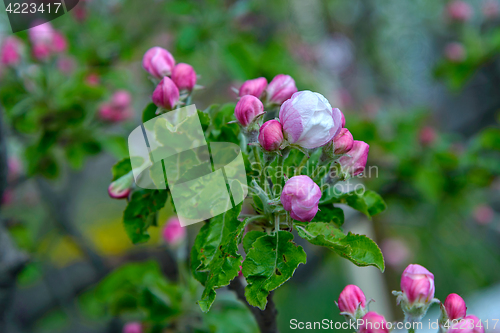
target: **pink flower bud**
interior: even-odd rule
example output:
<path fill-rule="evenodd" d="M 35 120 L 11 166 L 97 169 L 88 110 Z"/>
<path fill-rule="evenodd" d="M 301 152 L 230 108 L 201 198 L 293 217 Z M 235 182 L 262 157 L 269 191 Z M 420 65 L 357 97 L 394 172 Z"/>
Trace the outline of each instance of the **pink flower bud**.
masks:
<path fill-rule="evenodd" d="M 333 138 L 334 150 L 334 154 L 338 155 L 347 153 L 352 149 L 354 141 L 353 138 L 352 134 L 350 132 L 347 128 L 342 128 L 337 135 Z"/>
<path fill-rule="evenodd" d="M 19 64 L 21 57 L 21 53 L 22 43 L 17 37 L 11 36 L 12 37 L 7 37 L 3 43 L 0 51 L 1 55 L 1 63 L 7 66 L 11 66 Z"/>
<path fill-rule="evenodd" d="M 452 325 L 450 329 L 449 328 L 448 333 L 483 333 L 485 332 L 483 323 L 482 323 L 480 319 L 473 315 L 471 315 L 464 317 L 463 320 L 456 323 Z"/>
<path fill-rule="evenodd" d="M 108 188 L 108 193 L 111 198 L 118 199 L 122 199 L 127 198 L 131 191 L 132 186 L 133 182 L 133 175 L 134 174 L 130 173 L 126 175 L 125 175 L 111 183 Z"/>
<path fill-rule="evenodd" d="M 453 1 L 447 5 L 447 13 L 449 17 L 453 20 L 464 22 L 470 19 L 473 13 L 472 9 L 470 5 L 464 1 L 458 0 L 454 0 L 456 1 Z"/>
<path fill-rule="evenodd" d="M 362 290 L 358 286 L 354 285 L 349 285 L 344 288 L 339 297 L 338 304 L 340 312 L 350 313 L 354 318 L 359 307 L 363 310 L 366 308 L 366 298 Z"/>
<path fill-rule="evenodd" d="M 53 35 L 52 44 L 52 50 L 56 53 L 60 53 L 66 51 L 67 47 L 67 41 L 64 35 L 58 31 L 54 31 Z"/>
<path fill-rule="evenodd" d="M 444 303 L 444 307 L 449 320 L 454 320 L 463 318 L 466 316 L 466 312 L 467 308 L 465 303 L 463 299 L 458 295 L 453 293 L 449 295 L 448 295 Z"/>
<path fill-rule="evenodd" d="M 289 212 L 292 218 L 298 221 L 304 222 L 308 222 L 312 220 L 318 211 L 318 204 L 321 197 L 321 191 L 318 185 L 312 181 L 312 179 L 304 175 L 296 176 L 291 178 L 286 182 L 281 195 L 281 202 L 285 210 Z"/>
<path fill-rule="evenodd" d="M 128 119 L 132 117 L 132 111 L 128 108 L 118 107 L 110 103 L 104 103 L 99 107 L 98 114 L 99 118 L 103 120 L 108 122 L 115 123 L 121 122 Z"/>
<path fill-rule="evenodd" d="M 71 57 L 65 56 L 61 56 L 57 61 L 57 67 L 62 73 L 67 74 L 71 74 L 74 70 L 76 66 L 75 60 Z"/>
<path fill-rule="evenodd" d="M 244 95 L 238 102 L 235 108 L 235 113 L 234 111 L 235 116 L 239 122 L 243 127 L 247 127 L 256 117 L 264 113 L 264 107 L 261 101 L 257 97 L 250 95 Z"/>
<path fill-rule="evenodd" d="M 135 322 L 132 322 L 125 324 L 123 328 L 123 333 L 143 333 L 143 331 L 141 323 Z"/>
<path fill-rule="evenodd" d="M 114 107 L 119 108 L 127 108 L 130 106 L 132 98 L 129 92 L 125 90 L 117 90 L 113 95 L 111 99 L 111 102 Z"/>
<path fill-rule="evenodd" d="M 401 282 L 401 289 L 410 307 L 415 303 L 428 304 L 433 300 L 435 290 L 434 281 L 434 275 L 422 266 L 415 264 L 410 264 L 405 270 L 402 275 Z"/>
<path fill-rule="evenodd" d="M 49 45 L 45 44 L 35 44 L 32 49 L 33 55 L 37 60 L 43 61 L 47 59 L 51 56 L 52 53 L 50 48 Z"/>
<path fill-rule="evenodd" d="M 302 91 L 296 93 L 289 99 L 282 104 L 279 114 L 279 118 L 282 125 L 285 137 L 290 143 L 306 148 L 311 149 L 322 146 L 329 142 L 337 134 L 341 127 L 341 115 L 340 110 L 332 108 L 328 101 L 321 94 L 308 91 Z"/>
<path fill-rule="evenodd" d="M 484 205 L 479 205 L 474 209 L 473 216 L 476 222 L 481 225 L 485 225 L 488 224 L 493 221 L 494 216 L 494 212 L 492 208 L 490 206 Z"/>
<path fill-rule="evenodd" d="M 420 131 L 419 135 L 419 139 L 420 143 L 424 146 L 428 146 L 435 142 L 437 135 L 436 131 L 432 127 L 428 126 L 424 126 Z"/>
<path fill-rule="evenodd" d="M 369 149 L 369 145 L 362 141 L 353 141 L 353 145 L 347 156 L 341 157 L 338 161 L 345 175 L 349 175 L 353 177 L 360 174 L 364 171 L 366 166 Z"/>
<path fill-rule="evenodd" d="M 411 251 L 403 240 L 399 239 L 385 239 L 382 244 L 381 247 L 386 263 L 390 266 L 398 268 L 402 265 L 407 264 L 411 256 Z"/>
<path fill-rule="evenodd" d="M 384 317 L 385 316 L 380 315 L 375 312 L 368 312 L 363 316 L 361 324 L 359 328 L 359 333 L 389 333 L 390 331 L 387 322 Z"/>
<path fill-rule="evenodd" d="M 196 73 L 193 68 L 193 67 L 188 64 L 183 63 L 179 63 L 173 68 L 172 73 L 172 80 L 177 86 L 179 90 L 184 90 L 191 91 L 194 87 L 196 83 L 197 79 Z"/>
<path fill-rule="evenodd" d="M 488 19 L 493 19 L 497 17 L 498 17 L 499 11 L 499 5 L 497 1 L 495 0 L 489 0 L 484 3 L 482 7 L 482 11 L 484 16 Z"/>
<path fill-rule="evenodd" d="M 45 44 L 50 45 L 53 41 L 53 36 L 55 31 L 50 22 L 45 23 L 37 25 L 37 21 L 33 27 L 28 30 L 29 37 L 32 44 L 36 45 L 37 44 Z"/>
<path fill-rule="evenodd" d="M 343 113 L 342 114 L 341 110 L 337 109 L 341 116 L 341 127 L 344 128 L 346 123 L 345 117 Z"/>
<path fill-rule="evenodd" d="M 179 100 L 179 91 L 177 87 L 172 80 L 168 77 L 164 77 L 153 92 L 152 100 L 158 107 L 166 109 L 173 109 Z"/>
<path fill-rule="evenodd" d="M 163 233 L 162 233 L 164 241 L 168 244 L 174 245 L 177 244 L 183 240 L 186 236 L 186 229 L 182 227 L 178 218 L 176 217 L 171 217 L 167 222 L 164 228 L 163 229 Z"/>
<path fill-rule="evenodd" d="M 100 83 L 100 79 L 99 75 L 95 74 L 96 73 L 91 73 L 85 78 L 85 82 L 90 86 L 96 86 Z"/>
<path fill-rule="evenodd" d="M 153 47 L 147 51 L 144 55 L 143 60 L 143 68 L 149 73 L 153 76 L 160 79 L 164 77 L 170 75 L 175 65 L 175 61 L 172 55 L 166 50 L 160 47 Z"/>
<path fill-rule="evenodd" d="M 446 44 L 445 51 L 444 50 L 445 56 L 449 61 L 457 63 L 461 62 L 466 59 L 466 54 L 465 49 L 461 43 L 454 42 Z"/>
<path fill-rule="evenodd" d="M 268 84 L 267 79 L 263 77 L 261 77 L 254 79 L 245 81 L 241 87 L 239 91 L 239 96 L 242 97 L 245 95 L 252 95 L 258 98 L 260 98 L 262 95 Z"/>
<path fill-rule="evenodd" d="M 272 81 L 268 85 L 266 90 L 267 94 L 267 98 L 269 102 L 274 104 L 281 105 L 285 101 L 289 99 L 293 94 L 297 92 L 297 90 L 294 79 L 290 76 L 282 74 L 278 74 L 280 75 L 275 76 Z"/>
<path fill-rule="evenodd" d="M 276 151 L 280 149 L 280 147 L 284 140 L 281 123 L 276 120 L 269 120 L 260 127 L 259 133 L 258 140 L 264 150 L 269 151 Z"/>

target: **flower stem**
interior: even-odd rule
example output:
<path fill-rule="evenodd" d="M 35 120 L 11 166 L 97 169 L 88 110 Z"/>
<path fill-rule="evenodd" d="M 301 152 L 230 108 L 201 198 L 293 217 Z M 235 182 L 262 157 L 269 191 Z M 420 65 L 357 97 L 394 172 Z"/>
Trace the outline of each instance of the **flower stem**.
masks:
<path fill-rule="evenodd" d="M 300 163 L 295 172 L 295 175 L 299 175 L 301 174 L 301 170 L 306 164 L 309 159 L 309 158 L 305 153 L 304 156 Z"/>

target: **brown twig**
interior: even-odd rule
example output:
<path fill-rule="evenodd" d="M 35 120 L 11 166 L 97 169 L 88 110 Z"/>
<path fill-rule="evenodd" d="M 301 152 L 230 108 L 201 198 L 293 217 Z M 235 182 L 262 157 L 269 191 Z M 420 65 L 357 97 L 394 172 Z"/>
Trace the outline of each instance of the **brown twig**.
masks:
<path fill-rule="evenodd" d="M 250 305 L 247 301 L 245 295 L 244 287 L 240 279 L 241 278 L 236 278 L 229 284 L 228 288 L 236 293 L 238 299 L 242 301 L 249 309 L 252 313 L 256 320 L 259 327 L 261 333 L 279 333 L 277 325 L 277 316 L 278 312 L 272 298 L 274 293 L 275 292 L 271 292 L 267 298 L 268 302 L 266 307 L 264 311 Z"/>

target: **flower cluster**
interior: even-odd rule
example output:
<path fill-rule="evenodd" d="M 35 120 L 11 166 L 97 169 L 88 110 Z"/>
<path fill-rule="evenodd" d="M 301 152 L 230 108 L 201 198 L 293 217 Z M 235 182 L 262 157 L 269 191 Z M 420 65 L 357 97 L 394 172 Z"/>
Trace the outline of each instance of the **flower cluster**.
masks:
<path fill-rule="evenodd" d="M 191 65 L 183 63 L 176 64 L 174 58 L 170 52 L 160 47 L 153 47 L 147 51 L 144 55 L 142 64 L 144 69 L 151 75 L 152 79 L 156 82 L 160 80 L 156 88 L 153 93 L 152 100 L 160 109 L 168 110 L 172 110 L 178 105 L 181 98 L 185 98 L 191 94 L 196 85 L 197 79 L 196 73 Z"/>
<path fill-rule="evenodd" d="M 37 25 L 28 30 L 29 38 L 31 45 L 31 52 L 34 58 L 39 61 L 46 61 L 56 55 L 62 54 L 68 49 L 68 43 L 65 36 L 53 27 L 49 22 L 43 24 Z M 21 39 L 14 36 L 5 37 L 0 49 L 0 56 L 1 64 L 8 67 L 13 67 L 19 65 L 22 61 L 25 55 L 25 46 Z"/>
<path fill-rule="evenodd" d="M 129 119 L 133 114 L 131 107 L 132 98 L 129 92 L 124 90 L 120 90 L 115 92 L 112 96 L 110 101 L 104 103 L 99 107 L 98 114 L 99 118 L 107 122 L 116 123 Z"/>
<path fill-rule="evenodd" d="M 283 163 L 292 148 L 304 152 L 306 156 L 317 149 L 321 149 L 322 153 L 319 164 L 333 166 L 321 181 L 323 183 L 333 183 L 333 172 L 339 170 L 337 180 L 344 180 L 362 173 L 366 166 L 369 147 L 365 142 L 355 141 L 351 133 L 345 126 L 345 118 L 342 112 L 337 108 L 333 108 L 327 99 L 322 95 L 316 92 L 307 91 L 297 91 L 294 79 L 287 75 L 279 74 L 268 84 L 266 78 L 258 78 L 246 81 L 239 90 L 240 98 L 235 108 L 234 114 L 248 143 L 263 150 L 265 158 L 265 164 L 271 163 L 276 157 Z M 318 203 L 322 192 L 316 182 L 307 175 L 291 177 L 284 186 L 281 196 L 281 202 L 285 210 L 289 212 L 293 219 L 304 222 L 311 221 L 318 211 Z M 268 120 L 261 124 L 263 118 L 267 116 L 265 107 L 269 115 L 276 114 L 277 118 Z M 274 186 L 281 189 L 281 181 Z"/>
<path fill-rule="evenodd" d="M 467 308 L 463 298 L 456 294 L 449 294 L 443 304 L 435 297 L 434 275 L 425 268 L 416 264 L 412 264 L 405 269 L 401 278 L 401 291 L 392 293 L 397 296 L 398 305 L 402 307 L 405 317 L 405 322 L 413 324 L 422 320 L 431 304 L 439 303 L 441 307 L 441 315 L 439 319 L 439 326 L 440 332 L 457 333 L 485 333 L 480 320 L 475 316 L 466 314 Z M 354 285 L 348 285 L 341 293 L 337 304 L 342 315 L 344 315 L 347 321 L 354 321 L 358 324 L 357 333 L 389 333 L 391 329 L 395 327 L 392 323 L 388 323 L 382 315 L 369 311 L 369 303 L 361 289 Z"/>

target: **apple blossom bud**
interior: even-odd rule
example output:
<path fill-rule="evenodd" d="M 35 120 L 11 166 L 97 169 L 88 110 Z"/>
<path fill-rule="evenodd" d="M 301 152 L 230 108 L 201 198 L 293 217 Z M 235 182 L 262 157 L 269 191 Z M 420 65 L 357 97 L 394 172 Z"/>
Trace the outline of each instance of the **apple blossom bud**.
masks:
<path fill-rule="evenodd" d="M 482 9 L 483 15 L 488 19 L 493 19 L 497 17 L 498 17 L 499 11 L 499 5 L 497 1 L 495 0 L 488 0 L 483 4 Z"/>
<path fill-rule="evenodd" d="M 193 67 L 188 64 L 183 63 L 179 63 L 173 68 L 172 73 L 172 77 L 171 75 L 173 81 L 177 86 L 179 90 L 183 90 L 192 91 L 196 84 L 197 78 L 196 73 L 193 68 Z"/>
<path fill-rule="evenodd" d="M 449 320 L 453 320 L 460 319 L 466 316 L 466 312 L 467 308 L 465 303 L 463 299 L 458 295 L 453 293 L 449 295 L 448 295 L 443 305 L 446 312 L 447 317 Z"/>
<path fill-rule="evenodd" d="M 410 264 L 405 270 L 402 275 L 401 282 L 401 289 L 409 307 L 412 307 L 415 303 L 422 304 L 430 304 L 433 299 L 435 290 L 434 281 L 434 275 L 421 265 L 415 264 Z"/>
<path fill-rule="evenodd" d="M 258 116 L 264 114 L 264 107 L 261 101 L 257 97 L 250 95 L 244 95 L 238 102 L 235 108 L 235 113 L 234 111 L 235 116 L 239 122 L 243 127 L 249 126 L 254 120 Z"/>
<path fill-rule="evenodd" d="M 54 31 L 52 41 L 52 50 L 57 53 L 60 53 L 66 51 L 67 47 L 67 42 L 66 38 L 63 34 L 58 31 Z"/>
<path fill-rule="evenodd" d="M 269 151 L 276 151 L 280 149 L 280 147 L 284 140 L 281 123 L 276 120 L 269 120 L 263 124 L 260 128 L 259 133 L 258 140 L 264 150 Z"/>
<path fill-rule="evenodd" d="M 55 31 L 53 27 L 50 22 L 47 22 L 42 24 L 38 24 L 38 22 L 34 22 L 34 26 L 28 30 L 29 37 L 32 44 L 36 45 L 37 44 L 51 44 L 53 40 L 53 36 Z"/>
<path fill-rule="evenodd" d="M 160 47 L 153 47 L 147 51 L 144 55 L 143 60 L 143 68 L 149 73 L 153 76 L 159 79 L 170 75 L 175 65 L 175 61 L 172 55 L 166 50 Z"/>
<path fill-rule="evenodd" d="M 444 52 L 445 56 L 449 61 L 457 63 L 462 62 L 466 57 L 466 53 L 465 49 L 461 43 L 456 42 L 452 42 L 447 44 Z"/>
<path fill-rule="evenodd" d="M 490 206 L 486 205 L 478 205 L 480 206 L 476 206 L 473 212 L 473 216 L 477 224 L 484 225 L 488 224 L 493 221 L 494 216 L 494 212 L 492 208 Z"/>
<path fill-rule="evenodd" d="M 447 13 L 448 15 L 452 20 L 464 22 L 470 19 L 473 13 L 470 5 L 464 1 L 458 0 L 454 0 L 456 1 L 453 1 L 447 5 Z"/>
<path fill-rule="evenodd" d="M 8 66 L 18 65 L 21 60 L 21 53 L 22 43 L 17 37 L 11 36 L 12 37 L 7 37 L 3 43 L 0 51 L 1 55 L 1 64 Z"/>
<path fill-rule="evenodd" d="M 343 313 L 349 313 L 353 318 L 357 318 L 358 310 L 362 311 L 363 315 L 359 316 L 361 318 L 365 314 L 366 310 L 366 298 L 362 290 L 358 286 L 354 285 L 349 285 L 344 288 L 339 297 L 338 304 L 339 310 Z"/>
<path fill-rule="evenodd" d="M 118 90 L 112 95 L 111 102 L 115 107 L 120 108 L 127 108 L 130 106 L 132 98 L 129 92 L 125 90 Z"/>
<path fill-rule="evenodd" d="M 328 101 L 321 94 L 309 91 L 303 91 L 292 94 L 294 95 L 282 104 L 279 114 L 279 118 L 282 125 L 285 136 L 289 143 L 310 149 L 316 148 L 324 145 L 331 140 L 337 134 L 341 127 L 341 115 L 340 110 L 332 108 Z"/>
<path fill-rule="evenodd" d="M 12 190 L 10 189 L 6 189 L 3 193 L 3 194 L 0 200 L 0 205 L 8 205 L 12 203 L 14 199 L 14 194 Z"/>
<path fill-rule="evenodd" d="M 133 176 L 132 172 L 129 173 L 119 178 L 111 183 L 108 188 L 108 193 L 110 197 L 116 199 L 120 199 L 127 198 L 131 191 L 131 190 L 133 183 Z"/>
<path fill-rule="evenodd" d="M 7 178 L 9 182 L 15 181 L 18 177 L 19 178 L 22 172 L 22 165 L 19 159 L 15 156 L 12 156 L 7 159 L 8 171 Z"/>
<path fill-rule="evenodd" d="M 130 322 L 126 324 L 125 324 L 123 328 L 123 333 L 143 333 L 143 331 L 141 323 L 137 322 Z"/>
<path fill-rule="evenodd" d="M 57 67 L 62 73 L 67 74 L 71 74 L 74 70 L 76 66 L 75 60 L 71 57 L 66 56 L 62 56 L 57 59 Z"/>
<path fill-rule="evenodd" d="M 132 117 L 132 113 L 130 108 L 115 107 L 112 103 L 103 103 L 99 108 L 98 113 L 98 117 L 104 121 L 112 123 L 118 123 L 128 119 Z"/>
<path fill-rule="evenodd" d="M 152 100 L 158 107 L 169 110 L 173 109 L 179 100 L 179 91 L 177 87 L 172 80 L 168 77 L 164 77 L 153 92 Z"/>
<path fill-rule="evenodd" d="M 483 333 L 485 332 L 483 324 L 479 318 L 473 315 L 470 315 L 465 317 L 464 316 L 463 320 L 453 324 L 449 329 L 447 333 Z"/>
<path fill-rule="evenodd" d="M 346 128 L 342 128 L 339 132 L 333 139 L 334 154 L 339 155 L 348 153 L 352 148 L 354 142 L 353 137 L 349 130 Z"/>
<path fill-rule="evenodd" d="M 181 242 L 186 236 L 186 229 L 182 227 L 178 218 L 176 217 L 171 217 L 167 222 L 164 227 L 162 232 L 163 238 L 166 243 L 171 245 L 175 245 Z"/>
<path fill-rule="evenodd" d="M 245 81 L 241 87 L 239 91 L 239 96 L 242 97 L 245 95 L 252 95 L 258 98 L 260 98 L 262 95 L 268 84 L 267 79 L 263 77 L 261 77 L 254 79 Z"/>
<path fill-rule="evenodd" d="M 267 87 L 266 91 L 267 95 L 267 99 L 270 103 L 280 105 L 285 101 L 289 99 L 293 94 L 297 92 L 297 90 L 294 79 L 290 76 L 282 74 L 276 75 Z"/>
<path fill-rule="evenodd" d="M 286 182 L 281 195 L 281 202 L 285 210 L 289 212 L 291 217 L 297 221 L 308 222 L 312 220 L 318 211 L 318 206 L 321 195 L 321 191 L 319 187 L 312 179 L 305 175 L 301 175 L 299 176 L 295 176 L 291 178 Z"/>
<path fill-rule="evenodd" d="M 341 116 L 341 127 L 344 128 L 346 123 L 344 114 L 338 109 L 337 109 Z"/>
<path fill-rule="evenodd" d="M 360 333 L 390 333 L 389 327 L 390 327 L 384 317 L 385 316 L 380 315 L 372 311 L 367 313 L 363 316 L 361 324 L 358 328 Z"/>
<path fill-rule="evenodd" d="M 85 79 L 86 84 L 90 86 L 95 86 L 99 85 L 100 81 L 100 76 L 94 73 L 90 73 Z"/>
<path fill-rule="evenodd" d="M 424 126 L 420 131 L 419 136 L 419 140 L 422 146 L 428 146 L 435 142 L 437 135 L 435 129 L 429 126 Z"/>
<path fill-rule="evenodd" d="M 385 261 L 388 265 L 398 269 L 402 265 L 407 264 L 411 257 L 412 253 L 405 241 L 399 239 L 393 238 L 395 239 L 390 238 L 383 241 L 381 245 L 381 249 L 384 256 Z"/>
<path fill-rule="evenodd" d="M 34 44 L 32 48 L 33 56 L 38 60 L 43 61 L 47 59 L 52 55 L 50 47 L 46 44 Z"/>
<path fill-rule="evenodd" d="M 353 145 L 351 149 L 346 156 L 342 156 L 338 161 L 341 167 L 344 176 L 343 178 L 353 177 L 360 174 L 364 171 L 366 166 L 369 149 L 369 145 L 362 141 L 353 141 Z"/>

